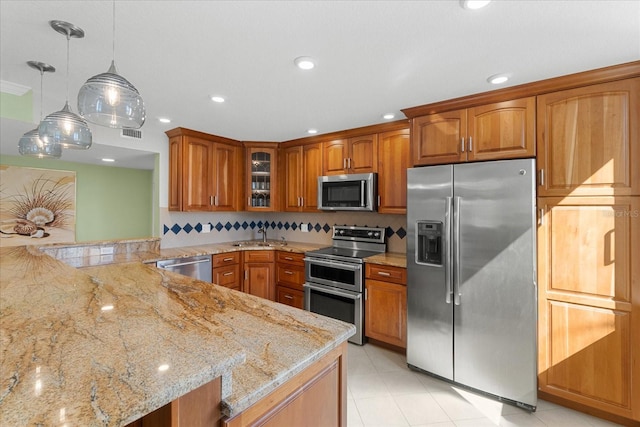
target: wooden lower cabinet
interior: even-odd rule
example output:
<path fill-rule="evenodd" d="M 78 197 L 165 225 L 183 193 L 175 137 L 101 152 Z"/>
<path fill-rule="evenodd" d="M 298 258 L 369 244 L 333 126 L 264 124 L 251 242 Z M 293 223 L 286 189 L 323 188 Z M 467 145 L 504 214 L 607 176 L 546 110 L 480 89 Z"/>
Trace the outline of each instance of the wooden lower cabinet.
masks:
<path fill-rule="evenodd" d="M 276 427 L 287 426 L 324 427 L 328 426 L 347 427 L 347 414 L 346 401 L 347 391 L 346 387 L 347 375 L 347 342 L 343 342 L 308 368 L 301 372 L 256 403 L 238 415 L 222 420 L 221 427 L 262 426 L 271 426 Z"/>
<path fill-rule="evenodd" d="M 539 316 L 539 383 L 540 397 L 551 400 L 558 397 L 558 402 L 624 423 L 640 422 L 640 269 L 640 197 L 542 197 L 537 200 L 541 215 L 538 233 Z"/>
<path fill-rule="evenodd" d="M 406 293 L 406 268 L 393 267 L 374 264 L 365 264 L 366 277 L 365 282 L 366 287 L 365 298 L 365 335 L 370 338 L 406 349 L 407 330 L 406 321 L 407 316 Z"/>
<path fill-rule="evenodd" d="M 285 252 L 279 250 L 276 254 L 276 301 L 291 306 L 302 309 L 304 308 L 304 295 L 303 286 L 305 281 L 304 260 L 304 254 Z"/>
<path fill-rule="evenodd" d="M 241 282 L 240 268 L 241 252 L 228 253 L 216 254 L 212 256 L 212 262 L 213 266 L 212 275 L 212 279 L 213 283 L 222 286 L 237 290 L 241 290 Z"/>
<path fill-rule="evenodd" d="M 244 251 L 243 256 L 244 280 L 242 290 L 247 293 L 273 301 L 275 300 L 274 263 L 274 251 L 270 250 L 259 250 L 257 251 Z"/>

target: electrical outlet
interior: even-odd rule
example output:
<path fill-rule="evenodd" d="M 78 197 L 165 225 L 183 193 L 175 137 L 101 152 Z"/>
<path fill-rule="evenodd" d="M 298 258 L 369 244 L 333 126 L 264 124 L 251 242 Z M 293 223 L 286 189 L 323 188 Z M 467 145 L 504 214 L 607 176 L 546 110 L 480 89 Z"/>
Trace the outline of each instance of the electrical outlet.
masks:
<path fill-rule="evenodd" d="M 202 228 L 201 233 L 210 233 L 211 229 L 211 224 L 207 223 L 206 224 L 202 224 Z"/>
<path fill-rule="evenodd" d="M 309 232 L 308 224 L 306 223 L 301 223 L 300 226 L 300 230 L 303 232 Z"/>
<path fill-rule="evenodd" d="M 108 246 L 110 247 L 101 247 L 100 250 L 100 255 L 110 255 L 114 254 L 114 247 L 112 246 Z"/>

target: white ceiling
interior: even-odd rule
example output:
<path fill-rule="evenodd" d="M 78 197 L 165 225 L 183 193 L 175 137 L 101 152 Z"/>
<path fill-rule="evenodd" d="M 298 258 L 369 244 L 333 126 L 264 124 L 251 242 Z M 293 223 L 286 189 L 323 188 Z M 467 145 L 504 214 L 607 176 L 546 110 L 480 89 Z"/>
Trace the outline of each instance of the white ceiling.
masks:
<path fill-rule="evenodd" d="M 282 141 L 306 136 L 307 128 L 315 128 L 324 133 L 383 122 L 382 113 L 392 112 L 403 119 L 400 109 L 494 89 L 485 79 L 494 73 L 510 73 L 509 86 L 640 59 L 640 1 L 559 1 L 496 0 L 480 11 L 463 10 L 457 0 L 427 1 L 159 1 L 119 0 L 116 4 L 116 64 L 120 73 L 137 87 L 145 100 L 148 121 L 141 130 L 156 137 L 143 146 L 148 152 L 167 142 L 161 133 L 178 125 L 239 140 Z M 27 67 L 26 60 L 37 60 L 54 65 L 58 72 L 45 75 L 44 115 L 62 108 L 65 97 L 66 39 L 48 26 L 49 19 L 66 20 L 84 29 L 84 39 L 71 39 L 70 98 L 74 111 L 78 89 L 88 77 L 106 71 L 111 60 L 112 1 L 0 1 L 0 6 L 0 79 L 34 88 L 35 118 L 39 113 L 39 73 Z M 27 124 L 15 134 L 2 131 L 1 153 L 16 154 L 17 137 L 35 125 Z M 295 57 L 304 55 L 316 58 L 318 65 L 313 71 L 302 72 L 292 65 Z M 208 97 L 215 93 L 229 98 L 225 104 L 214 104 Z M 160 124 L 157 117 L 170 117 L 172 124 Z M 126 145 L 104 140 L 105 144 Z"/>

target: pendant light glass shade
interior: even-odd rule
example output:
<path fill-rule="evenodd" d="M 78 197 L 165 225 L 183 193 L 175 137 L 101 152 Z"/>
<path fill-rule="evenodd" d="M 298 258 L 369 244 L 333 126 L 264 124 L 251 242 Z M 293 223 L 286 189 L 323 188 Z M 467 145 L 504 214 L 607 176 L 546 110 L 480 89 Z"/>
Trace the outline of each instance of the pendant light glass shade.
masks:
<path fill-rule="evenodd" d="M 79 116 L 73 113 L 68 103 L 69 63 L 69 41 L 71 37 L 78 38 L 84 37 L 84 31 L 68 22 L 55 20 L 50 22 L 51 27 L 57 32 L 66 36 L 67 42 L 67 99 L 62 110 L 50 114 L 41 121 L 38 130 L 41 140 L 46 144 L 59 144 L 62 148 L 79 149 L 87 149 L 91 147 L 92 141 L 92 134 L 86 121 Z"/>
<path fill-rule="evenodd" d="M 81 116 L 91 123 L 113 128 L 139 128 L 144 124 L 146 116 L 143 100 L 138 91 L 131 83 L 117 73 L 114 61 L 112 61 L 108 71 L 89 78 L 79 91 L 78 98 L 78 109 Z"/>
<path fill-rule="evenodd" d="M 62 149 L 60 145 L 56 144 L 45 144 L 40 138 L 38 128 L 36 128 L 22 135 L 18 143 L 18 149 L 20 155 L 42 158 L 60 158 L 62 154 Z M 42 118 L 43 88 L 43 78 L 44 72 L 55 72 L 55 68 L 48 64 L 36 61 L 28 61 L 27 64 L 31 67 L 40 71 L 40 78 L 41 82 L 40 93 L 40 118 Z"/>
<path fill-rule="evenodd" d="M 22 155 L 43 158 L 60 158 L 62 154 L 62 147 L 58 144 L 46 144 L 40 139 L 38 129 L 36 128 L 24 134 L 20 139 L 18 144 L 19 154 Z"/>
<path fill-rule="evenodd" d="M 115 65 L 115 0 L 113 0 L 113 11 L 112 58 L 111 65 L 107 72 L 91 77 L 81 88 L 78 95 L 78 113 L 92 123 L 113 128 L 129 128 L 138 129 L 144 124 L 146 116 L 144 102 L 137 89 L 127 80 L 118 74 Z"/>

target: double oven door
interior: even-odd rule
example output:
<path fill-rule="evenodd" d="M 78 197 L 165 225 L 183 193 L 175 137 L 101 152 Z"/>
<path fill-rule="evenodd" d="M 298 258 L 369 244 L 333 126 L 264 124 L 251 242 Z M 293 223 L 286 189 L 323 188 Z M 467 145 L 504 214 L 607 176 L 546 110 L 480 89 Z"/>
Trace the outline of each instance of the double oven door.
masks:
<path fill-rule="evenodd" d="M 306 282 L 304 286 L 305 310 L 341 320 L 355 325 L 357 333 L 348 340 L 361 346 L 364 341 L 364 316 L 362 292 L 364 279 L 363 264 L 330 259 L 308 257 L 305 260 L 305 274 Z"/>

